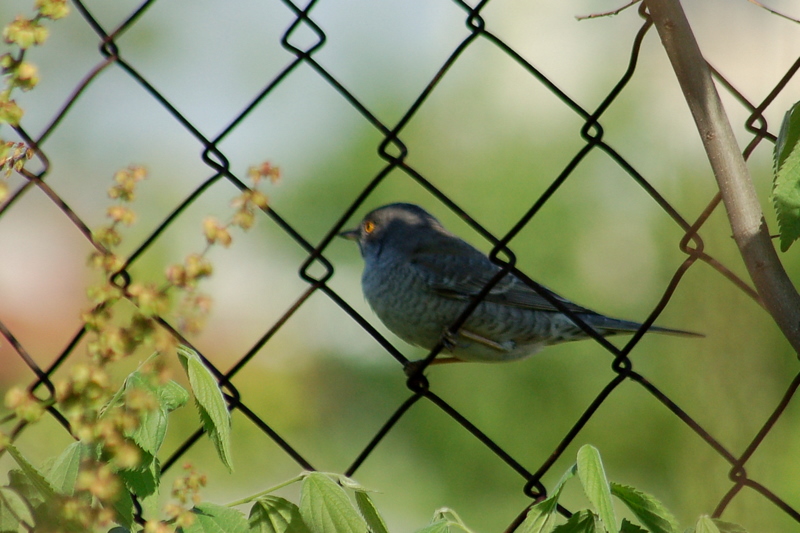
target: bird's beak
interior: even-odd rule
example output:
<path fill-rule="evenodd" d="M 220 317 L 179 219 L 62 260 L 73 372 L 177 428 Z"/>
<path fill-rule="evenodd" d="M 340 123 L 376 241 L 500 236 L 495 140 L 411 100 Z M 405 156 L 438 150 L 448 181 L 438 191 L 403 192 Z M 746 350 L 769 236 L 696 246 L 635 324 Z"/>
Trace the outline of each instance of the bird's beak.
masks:
<path fill-rule="evenodd" d="M 348 240 L 358 241 L 360 237 L 360 232 L 358 228 L 345 231 L 338 234 L 338 236 Z"/>

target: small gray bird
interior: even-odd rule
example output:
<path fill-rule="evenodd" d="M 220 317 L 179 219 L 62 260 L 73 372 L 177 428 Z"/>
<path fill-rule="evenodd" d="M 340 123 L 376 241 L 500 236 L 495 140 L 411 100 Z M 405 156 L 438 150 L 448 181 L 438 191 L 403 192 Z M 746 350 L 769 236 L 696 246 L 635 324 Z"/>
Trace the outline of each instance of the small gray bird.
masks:
<path fill-rule="evenodd" d="M 500 269 L 484 254 L 447 230 L 430 214 L 418 206 L 406 203 L 395 203 L 378 208 L 367 214 L 357 228 L 343 232 L 340 236 L 357 242 L 365 262 L 362 280 L 363 292 L 372 309 L 390 330 L 409 343 L 431 349 L 444 338 L 446 350 L 457 360 L 491 362 L 509 361 L 528 357 L 547 345 L 589 338 L 569 317 L 510 272 L 495 285 L 454 336 L 446 334 L 469 303 Z M 642 324 L 611 318 L 577 305 L 549 291 L 547 292 L 603 336 L 635 332 Z M 652 326 L 649 331 L 671 334 L 699 336 L 690 332 Z"/>

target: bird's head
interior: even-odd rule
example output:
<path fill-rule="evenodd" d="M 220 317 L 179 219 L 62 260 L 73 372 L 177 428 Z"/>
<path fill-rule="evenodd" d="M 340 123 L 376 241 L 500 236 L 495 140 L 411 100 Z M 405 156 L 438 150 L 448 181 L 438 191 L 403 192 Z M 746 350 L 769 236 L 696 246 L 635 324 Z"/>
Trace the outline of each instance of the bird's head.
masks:
<path fill-rule="evenodd" d="M 387 247 L 396 251 L 412 251 L 417 247 L 420 240 L 432 233 L 438 234 L 445 231 L 437 219 L 417 205 L 405 203 L 394 203 L 376 209 L 367 214 L 357 228 L 339 233 L 340 237 L 357 242 L 364 260 L 377 258 Z"/>

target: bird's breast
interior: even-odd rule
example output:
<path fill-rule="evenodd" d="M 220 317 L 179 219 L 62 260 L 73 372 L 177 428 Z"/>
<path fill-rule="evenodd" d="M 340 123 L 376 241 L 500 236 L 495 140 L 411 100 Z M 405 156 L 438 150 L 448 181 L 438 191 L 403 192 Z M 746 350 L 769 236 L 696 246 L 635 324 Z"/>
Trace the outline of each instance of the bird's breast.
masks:
<path fill-rule="evenodd" d="M 446 327 L 456 319 L 464 306 L 463 302 L 442 298 L 431 291 L 425 279 L 411 263 L 399 261 L 385 261 L 380 264 L 366 266 L 362 278 L 362 288 L 367 301 L 381 321 L 394 333 L 406 341 L 419 346 L 430 349 L 440 340 Z"/>

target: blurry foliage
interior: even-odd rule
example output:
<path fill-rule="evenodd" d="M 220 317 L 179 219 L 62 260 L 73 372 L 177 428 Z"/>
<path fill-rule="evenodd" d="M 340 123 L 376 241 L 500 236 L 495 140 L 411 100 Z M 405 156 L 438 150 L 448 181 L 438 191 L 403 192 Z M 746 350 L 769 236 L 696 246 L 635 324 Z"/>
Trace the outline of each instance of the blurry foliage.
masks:
<path fill-rule="evenodd" d="M 123 238 L 122 228 L 133 224 L 137 217 L 131 206 L 139 183 L 148 176 L 142 167 L 130 167 L 117 172 L 107 196 L 115 202 L 105 211 L 111 222 L 92 233 L 94 249 L 88 262 L 100 275 L 100 280 L 86 290 L 92 306 L 80 315 L 87 333 L 86 360 L 71 364 L 67 376 L 54 381 L 55 397 L 42 400 L 18 384 L 4 394 L 5 406 L 12 412 L 0 420 L 1 425 L 17 424 L 10 432 L 0 432 L 0 452 L 10 455 L 17 467 L 9 473 L 8 484 L 0 488 L 0 530 L 7 533 L 22 530 L 55 533 L 94 531 L 118 523 L 117 529 L 165 533 L 177 530 L 195 531 L 196 523 L 204 521 L 195 513 L 200 488 L 206 485 L 206 475 L 192 471 L 174 481 L 170 495 L 176 500 L 163 506 L 164 521 L 158 514 L 138 513 L 141 524 L 134 527 L 134 499 L 141 502 L 158 498 L 162 478 L 159 453 L 166 436 L 169 414 L 186 403 L 190 394 L 171 378 L 164 359 L 175 351 L 178 331 L 183 335 L 197 332 L 210 305 L 208 297 L 198 292 L 198 282 L 211 274 L 212 268 L 205 255 L 214 244 L 231 245 L 231 228 L 251 229 L 256 211 L 267 208 L 267 197 L 257 188 L 261 179 L 278 180 L 278 168 L 266 163 L 248 172 L 254 187 L 241 193 L 231 204 L 235 211 L 227 224 L 210 217 L 203 222 L 206 250 L 189 255 L 184 263 L 167 266 L 162 285 L 126 281 L 120 274 L 126 263 L 115 253 Z M 226 468 L 233 471 L 230 444 L 230 414 L 215 377 L 196 353 L 180 345 L 176 352 L 184 369 L 205 431 Z M 46 410 L 55 409 L 75 440 L 42 468 L 33 464 L 13 442 L 13 437 L 42 418 Z M 155 351 L 118 385 L 109 369 L 143 349 Z M 181 305 L 172 305 L 174 292 L 181 293 Z M 177 330 L 164 321 L 174 314 Z"/>
<path fill-rule="evenodd" d="M 509 58 L 485 64 L 480 53 L 440 87 L 399 135 L 410 149 L 408 163 L 498 237 L 513 225 L 583 144 L 578 134 L 581 120 L 546 93 L 547 112 L 529 111 L 527 107 L 484 102 L 503 81 Z M 343 471 L 408 394 L 402 369 L 367 335 L 317 293 L 233 381 L 248 405 L 320 470 Z M 644 319 L 684 257 L 677 247 L 682 231 L 605 155 L 592 153 L 511 245 L 525 273 L 581 304 L 630 319 Z M 658 323 L 703 331 L 703 340 L 645 337 L 632 353 L 633 365 L 734 452 L 739 454 L 771 412 L 796 370 L 795 356 L 764 312 L 711 268 L 698 263 L 686 275 Z M 396 426 L 357 473 L 363 484 L 382 490 L 372 496 L 394 532 L 425 522 L 436 505 L 452 506 L 476 531 L 495 531 L 529 502 L 521 490 L 524 481 L 445 415 L 423 400 Z M 590 341 L 553 347 L 530 360 L 507 365 L 453 365 L 429 370 L 432 388 L 528 468 L 543 461 L 612 376 L 610 355 Z M 318 242 L 357 194 L 386 164 L 375 152 L 382 136 L 349 109 L 321 117 L 314 112 L 276 104 L 267 115 L 247 118 L 227 142 L 233 165 L 244 169 L 251 150 L 284 149 L 294 178 L 271 197 L 271 204 L 311 242 Z M 730 486 L 727 464 L 663 406 L 632 383 L 618 388 L 544 480 L 552 488 L 582 442 L 594 442 L 619 479 L 661 497 L 683 524 L 712 509 Z M 51 149 L 68 150 L 50 176 L 85 216 L 99 218 L 95 184 L 106 175 L 96 169 L 133 157 L 160 168 L 157 185 L 142 193 L 139 223 L 128 242 L 136 243 L 191 189 L 211 173 L 198 160 L 199 145 L 173 147 L 164 142 L 161 113 L 146 114 L 131 99 L 130 112 L 110 129 L 99 128 L 128 86 L 117 82 L 118 71 L 97 81 L 108 84 L 84 95 L 68 119 L 116 142 L 113 149 L 94 138 L 74 144 L 54 136 Z M 235 302 L 208 317 L 209 327 L 195 345 L 223 369 L 249 348 L 306 287 L 296 272 L 306 253 L 268 221 L 241 238 L 244 244 L 215 257 L 216 277 L 207 281 L 215 300 Z M 677 114 L 644 86 L 631 86 L 602 121 L 608 137 L 689 221 L 698 215 L 715 191 L 703 158 L 668 134 L 661 113 Z M 225 502 L 294 476 L 298 466 L 260 430 L 234 412 L 231 439 L 234 457 L 246 459 L 246 466 L 229 475 L 212 444 L 200 441 L 186 456 L 209 476 L 204 498 Z M 796 494 L 799 411 L 793 404 L 748 465 L 748 472 L 782 496 Z M 144 17 L 123 43 L 178 101 L 185 92 L 157 68 L 160 60 L 193 66 L 192 60 L 168 58 L 181 50 L 160 27 L 166 15 Z M 362 212 L 393 200 L 420 203 L 484 251 L 490 246 L 406 174 L 395 169 L 367 200 Z M 187 214 L 134 267 L 135 279 L 158 280 L 186 244 L 187 231 L 198 227 Z M 363 301 L 356 282 L 362 264 L 349 244 L 333 242 L 326 251 L 338 270 L 330 285 L 385 333 Z M 755 493 L 735 498 L 724 517 L 769 531 L 789 530 L 797 524 Z M 719 209 L 701 229 L 709 253 L 744 276 L 725 216 Z M 197 418 L 180 409 L 173 416 L 161 452 L 166 457 L 197 428 Z M 192 94 L 205 106 L 232 90 L 240 99 L 223 104 L 237 111 L 263 79 L 239 85 L 227 74 L 214 99 Z M 232 189 L 219 183 L 189 211 L 219 215 Z M 752 165 L 765 204 L 769 194 L 769 146 L 757 149 Z M 248 54 L 227 52 L 249 82 L 256 78 Z M 409 102 L 375 100 L 381 117 L 399 115 Z M 599 99 L 610 84 L 584 80 L 575 91 L 587 91 Z M 202 115 L 185 103 L 211 132 L 230 116 Z M 566 487 L 562 501 L 567 508 L 582 508 L 582 496 Z M 794 279 L 800 278 L 800 258 L 788 253 L 782 258 Z M 208 79 L 208 72 L 228 64 L 217 57 L 189 79 Z M 224 244 L 226 231 L 209 221 L 205 235 Z M 305 144 L 314 134 L 329 137 L 320 152 Z M 66 41 L 82 42 L 84 26 L 75 23 Z M 526 76 L 528 85 L 504 84 L 520 91 L 542 91 Z M 166 474 L 163 487 L 184 475 L 175 468 Z M 407 354 L 424 354 L 388 335 Z M 625 24 L 627 13 L 602 24 Z M 298 82 L 285 90 L 300 93 L 307 88 Z M 37 460 L 57 453 L 37 448 Z M 137 142 L 140 128 L 152 146 Z M 274 122 L 280 126 L 261 135 L 261 129 Z M 484 79 L 498 79 L 496 86 L 481 85 Z M 124 9 L 112 3 L 97 9 Z M 261 33 L 243 30 L 243 39 Z M 299 107 L 318 101 L 308 97 Z"/>

